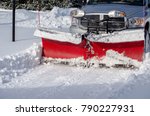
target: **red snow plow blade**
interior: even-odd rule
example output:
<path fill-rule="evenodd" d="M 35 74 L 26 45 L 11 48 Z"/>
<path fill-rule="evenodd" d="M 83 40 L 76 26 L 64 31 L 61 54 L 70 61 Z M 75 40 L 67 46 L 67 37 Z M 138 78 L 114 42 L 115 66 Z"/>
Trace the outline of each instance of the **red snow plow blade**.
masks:
<path fill-rule="evenodd" d="M 97 56 L 95 57 L 101 58 L 105 56 L 106 56 L 106 52 L 109 50 L 112 50 L 124 55 L 125 56 L 130 58 L 141 62 L 143 58 L 144 48 L 144 40 L 128 42 L 111 43 L 95 42 L 89 42 L 90 44 L 90 46 L 87 45 L 87 41 L 89 41 L 85 39 L 84 38 L 80 44 L 75 44 L 68 42 L 62 42 L 48 39 L 44 38 L 42 38 L 43 50 L 43 56 L 46 57 L 55 58 L 66 59 L 82 57 L 86 60 L 88 59 Z M 92 48 L 92 51 L 89 51 L 90 47 Z M 93 52 L 94 50 L 94 54 Z"/>

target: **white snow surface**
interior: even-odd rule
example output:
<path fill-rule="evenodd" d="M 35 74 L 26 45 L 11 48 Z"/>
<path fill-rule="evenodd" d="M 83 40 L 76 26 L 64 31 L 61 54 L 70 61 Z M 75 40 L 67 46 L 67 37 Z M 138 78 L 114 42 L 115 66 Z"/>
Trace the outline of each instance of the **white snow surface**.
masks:
<path fill-rule="evenodd" d="M 66 98 L 64 99 L 73 98 L 81 98 L 83 99 L 88 98 L 90 99 L 95 98 L 99 99 L 100 98 L 150 98 L 150 91 L 149 93 L 150 85 L 150 56 L 148 53 L 146 59 L 142 65 L 139 69 L 110 68 L 99 68 L 95 67 L 87 68 L 82 67 L 57 64 L 50 63 L 46 64 L 40 64 L 41 52 L 41 43 L 40 39 L 33 36 L 34 31 L 37 24 L 36 22 L 37 12 L 22 10 L 17 10 L 17 16 L 18 14 L 16 32 L 17 37 L 17 41 L 13 43 L 11 41 L 11 11 L 9 10 L 0 9 L 0 35 L 1 33 L 0 42 L 0 98 L 4 99 L 9 98 L 20 98 L 18 99 L 39 98 L 43 99 L 46 98 Z"/>

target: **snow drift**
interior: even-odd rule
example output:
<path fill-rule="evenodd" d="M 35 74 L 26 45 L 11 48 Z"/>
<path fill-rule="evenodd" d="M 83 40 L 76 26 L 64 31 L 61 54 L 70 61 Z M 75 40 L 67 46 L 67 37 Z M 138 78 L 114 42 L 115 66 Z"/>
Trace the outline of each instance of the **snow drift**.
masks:
<path fill-rule="evenodd" d="M 34 44 L 32 47 L 22 52 L 12 55 L 8 55 L 2 58 L 0 58 L 0 82 L 3 83 L 10 82 L 12 78 L 14 78 L 21 75 L 26 72 L 30 70 L 36 66 L 40 64 L 41 54 L 41 49 L 40 45 L 38 45 Z"/>

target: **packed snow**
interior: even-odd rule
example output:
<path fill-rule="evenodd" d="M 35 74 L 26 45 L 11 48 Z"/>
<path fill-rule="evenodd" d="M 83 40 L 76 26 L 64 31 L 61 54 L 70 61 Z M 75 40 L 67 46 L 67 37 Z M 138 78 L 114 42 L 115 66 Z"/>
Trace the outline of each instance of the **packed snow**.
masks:
<path fill-rule="evenodd" d="M 17 32 L 17 40 L 15 43 L 11 42 L 11 11 L 9 10 L 0 9 L 0 35 L 1 33 L 0 42 L 0 98 L 48 98 L 90 98 L 88 99 L 95 98 L 150 98 L 149 87 L 150 89 L 150 58 L 148 54 L 146 59 L 142 65 L 139 69 L 110 68 L 102 68 L 92 67 L 90 68 L 58 64 L 48 63 L 41 63 L 41 42 L 40 38 L 34 37 L 33 34 L 35 30 L 38 25 L 38 12 L 32 11 L 21 10 L 17 10 Z M 54 13 L 53 15 L 47 11 L 42 13 L 43 17 L 52 17 L 50 18 L 42 19 L 42 21 L 53 20 L 52 24 L 57 28 L 63 25 L 62 24 L 58 25 L 56 23 L 61 22 L 53 19 L 56 19 L 61 15 L 62 20 L 65 13 L 71 10 L 64 9 L 64 12 L 61 8 L 60 13 L 57 17 Z M 59 8 L 55 8 L 54 11 L 58 11 Z M 64 28 L 68 26 L 68 24 L 64 24 Z M 49 21 L 45 23 L 51 24 Z"/>
<path fill-rule="evenodd" d="M 47 39 L 51 38 L 51 40 L 55 40 L 63 42 L 68 42 L 76 44 L 80 44 L 82 40 L 81 36 L 74 35 L 70 34 L 72 33 L 59 31 L 57 30 L 58 31 L 54 30 L 49 30 L 49 32 L 46 28 L 45 30 L 43 29 L 38 30 L 40 29 L 36 29 L 36 31 L 34 33 L 35 36 L 43 38 L 41 37 L 45 38 L 49 38 Z"/>
<path fill-rule="evenodd" d="M 139 29 L 135 30 L 131 29 L 131 30 L 126 31 L 128 30 L 126 30 L 118 32 L 116 32 L 108 34 L 103 34 L 99 35 L 91 34 L 87 37 L 89 40 L 94 41 L 109 43 L 114 43 L 125 42 L 129 41 L 127 42 L 135 41 L 139 41 L 144 40 L 144 36 L 142 35 L 144 35 L 144 31 L 143 29 Z"/>
<path fill-rule="evenodd" d="M 41 13 L 39 17 L 40 18 L 39 22 L 40 20 L 40 27 L 44 27 L 52 29 L 54 28 L 57 29 L 63 29 L 67 28 L 66 29 L 70 27 L 72 22 L 72 19 L 70 15 L 70 12 L 76 8 L 69 8 L 67 9 L 55 7 L 50 11 L 52 12 L 46 11 L 48 12 Z"/>

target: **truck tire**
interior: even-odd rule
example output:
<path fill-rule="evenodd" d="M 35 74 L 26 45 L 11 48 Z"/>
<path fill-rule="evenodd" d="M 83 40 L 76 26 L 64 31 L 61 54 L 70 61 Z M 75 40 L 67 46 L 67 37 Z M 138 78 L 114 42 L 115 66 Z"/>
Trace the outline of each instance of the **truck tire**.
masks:
<path fill-rule="evenodd" d="M 150 52 L 150 36 L 149 29 L 146 29 L 145 32 L 145 39 L 144 52 L 144 59 L 147 60 L 145 59 L 149 58 L 150 54 L 149 56 Z"/>
<path fill-rule="evenodd" d="M 150 51 L 150 37 L 149 30 L 146 30 L 145 33 L 145 53 L 149 53 Z"/>

